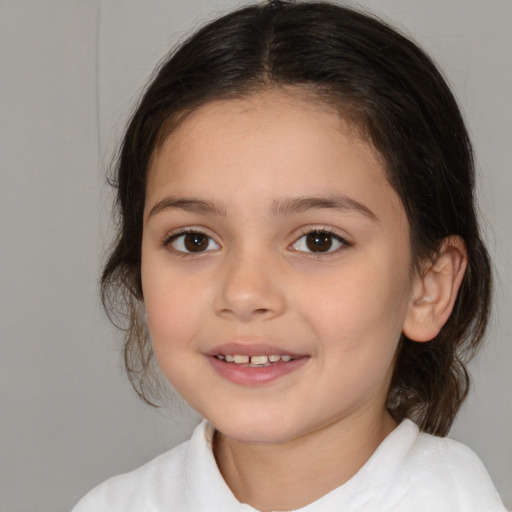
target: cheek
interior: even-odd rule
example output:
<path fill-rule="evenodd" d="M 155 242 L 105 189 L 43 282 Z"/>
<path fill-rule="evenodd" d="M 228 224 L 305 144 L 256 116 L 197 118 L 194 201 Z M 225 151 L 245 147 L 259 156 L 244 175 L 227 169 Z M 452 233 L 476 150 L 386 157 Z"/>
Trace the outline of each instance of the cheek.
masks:
<path fill-rule="evenodd" d="M 400 335 L 407 310 L 410 282 L 406 268 L 402 267 L 397 271 L 391 263 L 386 266 L 370 260 L 366 260 L 357 265 L 350 265 L 346 271 L 342 268 L 334 275 L 310 283 L 303 288 L 309 288 L 309 293 L 302 295 L 302 304 L 301 308 L 319 339 L 324 340 L 324 345 L 337 351 L 388 352 L 396 346 Z"/>
<path fill-rule="evenodd" d="M 401 334 L 407 301 L 398 282 L 393 280 L 390 274 L 385 277 L 367 269 L 361 274 L 353 272 L 341 279 L 331 283 L 332 292 L 322 300 L 312 301 L 308 313 L 308 322 L 314 332 L 314 336 L 321 341 L 318 354 L 324 373 L 329 376 L 329 380 L 334 396 L 345 397 L 346 402 L 355 404 L 359 400 L 364 400 L 377 396 L 384 396 L 389 386 L 395 354 Z"/>
<path fill-rule="evenodd" d="M 200 316 L 202 296 L 199 292 L 200 283 L 195 284 L 193 279 L 184 280 L 181 273 L 171 272 L 165 262 L 157 258 L 147 257 L 142 264 L 142 286 L 149 330 L 155 354 L 158 360 L 160 354 L 168 354 L 186 346 L 197 330 L 200 323 Z"/>
<path fill-rule="evenodd" d="M 148 328 L 155 358 L 163 374 L 176 391 L 183 397 L 188 398 L 190 373 L 188 369 L 193 367 L 195 354 L 194 343 L 201 323 L 199 303 L 199 298 L 191 293 L 190 288 L 182 288 L 179 282 L 174 281 L 167 283 L 160 277 L 157 281 L 147 280 L 145 290 L 145 300 Z"/>

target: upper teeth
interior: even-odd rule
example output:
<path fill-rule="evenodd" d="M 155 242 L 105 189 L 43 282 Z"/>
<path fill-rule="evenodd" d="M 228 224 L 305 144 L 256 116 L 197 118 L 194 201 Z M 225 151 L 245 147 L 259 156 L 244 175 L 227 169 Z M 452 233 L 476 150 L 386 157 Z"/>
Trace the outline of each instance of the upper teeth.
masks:
<path fill-rule="evenodd" d="M 264 365 L 270 362 L 277 362 L 281 360 L 287 362 L 292 359 L 292 355 L 256 355 L 252 356 L 244 355 L 222 355 L 220 354 L 216 356 L 219 360 L 224 360 L 227 362 L 233 362 L 239 364 L 245 364 Z"/>

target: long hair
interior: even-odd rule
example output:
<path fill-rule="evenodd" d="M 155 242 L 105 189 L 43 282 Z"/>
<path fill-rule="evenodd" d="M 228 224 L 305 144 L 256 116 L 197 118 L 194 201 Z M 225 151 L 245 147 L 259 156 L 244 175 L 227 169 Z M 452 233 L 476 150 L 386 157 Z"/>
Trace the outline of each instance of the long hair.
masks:
<path fill-rule="evenodd" d="M 480 344 L 488 321 L 491 297 L 491 272 L 488 254 L 480 236 L 475 210 L 473 154 L 469 138 L 456 101 L 442 76 L 428 56 L 411 41 L 378 19 L 345 7 L 323 2 L 291 2 L 275 0 L 263 4 L 243 7 L 204 26 L 168 56 L 148 86 L 128 126 L 120 149 L 113 181 L 117 191 L 118 235 L 104 268 L 101 282 L 103 303 L 110 317 L 121 321 L 125 334 L 124 354 L 127 373 L 138 394 L 151 404 L 155 397 L 151 345 L 138 309 L 143 300 L 140 271 L 143 209 L 148 166 L 155 149 L 191 112 L 212 100 L 241 97 L 269 87 L 298 87 L 335 106 L 343 117 L 355 125 L 382 156 L 387 178 L 403 203 L 410 224 L 412 256 L 416 263 L 434 257 L 445 237 L 457 234 L 465 240 L 468 265 L 452 315 L 437 336 L 430 342 L 418 343 L 401 336 L 388 398 L 388 409 L 395 419 L 411 418 L 425 431 L 439 435 L 447 433 L 468 391 L 469 380 L 465 365 Z"/>

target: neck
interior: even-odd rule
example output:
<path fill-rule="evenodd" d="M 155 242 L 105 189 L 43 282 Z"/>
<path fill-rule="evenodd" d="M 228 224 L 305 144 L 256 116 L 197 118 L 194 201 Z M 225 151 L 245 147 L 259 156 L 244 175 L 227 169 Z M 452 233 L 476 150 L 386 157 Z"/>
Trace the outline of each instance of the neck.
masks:
<path fill-rule="evenodd" d="M 385 410 L 379 417 L 360 416 L 337 421 L 289 441 L 277 444 L 249 444 L 227 438 L 218 432 L 214 442 L 214 451 L 219 468 L 227 484 L 240 502 L 249 504 L 260 511 L 291 510 L 303 507 L 338 487 L 350 479 L 364 464 L 387 435 L 396 427 L 396 423 Z"/>

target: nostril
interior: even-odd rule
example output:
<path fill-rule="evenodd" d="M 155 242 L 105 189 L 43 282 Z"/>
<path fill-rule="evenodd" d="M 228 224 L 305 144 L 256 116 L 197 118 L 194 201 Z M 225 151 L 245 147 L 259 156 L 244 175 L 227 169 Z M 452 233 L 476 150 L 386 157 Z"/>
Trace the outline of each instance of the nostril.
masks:
<path fill-rule="evenodd" d="M 257 318 L 261 320 L 282 314 L 285 307 L 285 301 L 282 292 L 277 285 L 270 286 L 269 283 L 259 283 L 252 280 L 247 281 L 240 279 L 230 279 L 223 283 L 221 288 L 218 293 L 214 298 L 213 306 L 216 314 L 221 315 L 227 318 L 235 317 L 243 321 Z"/>

